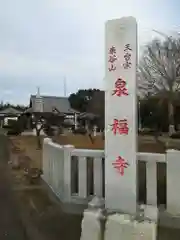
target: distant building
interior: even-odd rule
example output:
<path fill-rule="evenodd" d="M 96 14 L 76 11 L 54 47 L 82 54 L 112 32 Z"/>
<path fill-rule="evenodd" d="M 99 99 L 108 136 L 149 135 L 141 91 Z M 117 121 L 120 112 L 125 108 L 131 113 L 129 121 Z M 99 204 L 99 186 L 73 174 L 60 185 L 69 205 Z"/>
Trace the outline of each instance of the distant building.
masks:
<path fill-rule="evenodd" d="M 21 115 L 23 111 L 18 110 L 12 107 L 7 107 L 9 108 L 6 108 L 2 110 L 0 110 L 0 117 L 17 117 Z"/>
<path fill-rule="evenodd" d="M 8 125 L 8 121 L 11 119 L 12 120 L 17 120 L 18 118 L 22 113 L 23 112 L 12 107 L 7 107 L 9 108 L 6 108 L 0 111 L 0 124 L 2 128 L 2 126 L 6 126 Z"/>
<path fill-rule="evenodd" d="M 56 113 L 60 113 L 66 115 L 75 115 L 73 114 L 78 113 L 76 110 L 72 109 L 69 102 L 68 97 L 64 97 L 50 96 L 40 95 L 39 89 L 36 95 L 31 95 L 30 99 L 30 103 L 28 111 L 25 112 L 37 113 L 35 112 L 51 113 L 55 112 Z"/>
<path fill-rule="evenodd" d="M 71 125 L 77 125 L 77 115 L 80 113 L 73 109 L 72 109 L 69 102 L 68 97 L 64 97 L 50 96 L 40 95 L 40 93 L 39 88 L 36 95 L 31 95 L 30 97 L 30 101 L 29 108 L 24 113 L 39 114 L 46 117 L 47 117 L 53 113 L 57 114 L 59 116 L 64 116 L 64 120 L 71 119 L 71 123 L 74 123 Z"/>

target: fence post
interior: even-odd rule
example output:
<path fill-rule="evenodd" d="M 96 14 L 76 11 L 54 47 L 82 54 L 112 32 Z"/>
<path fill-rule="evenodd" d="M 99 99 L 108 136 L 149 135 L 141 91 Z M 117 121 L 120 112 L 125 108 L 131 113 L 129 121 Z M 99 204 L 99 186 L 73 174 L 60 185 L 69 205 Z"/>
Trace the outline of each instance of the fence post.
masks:
<path fill-rule="evenodd" d="M 69 201 L 70 201 L 71 197 L 71 152 L 73 151 L 74 147 L 73 145 L 64 145 L 64 200 Z"/>
<path fill-rule="evenodd" d="M 102 197 L 103 195 L 103 162 L 102 158 L 94 158 L 93 164 L 94 180 L 94 194 L 98 197 Z"/>
<path fill-rule="evenodd" d="M 43 142 L 42 158 L 42 163 L 43 177 L 42 175 L 43 180 L 49 184 L 49 144 L 47 143 L 51 142 L 51 139 L 47 138 L 45 138 Z"/>
<path fill-rule="evenodd" d="M 174 215 L 178 215 L 180 212 L 180 176 L 180 151 L 171 149 L 173 150 L 167 150 L 167 192 L 167 212 Z"/>
<path fill-rule="evenodd" d="M 87 198 L 87 158 L 85 157 L 78 157 L 78 161 L 79 165 L 78 163 L 79 181 L 78 180 L 79 187 L 79 197 L 83 198 Z"/>
<path fill-rule="evenodd" d="M 157 206 L 157 163 L 153 161 L 147 161 L 146 166 L 146 178 L 147 194 L 147 204 L 150 205 Z"/>
<path fill-rule="evenodd" d="M 56 145 L 55 150 L 54 148 L 54 153 L 56 157 L 54 158 L 56 158 L 56 162 L 54 167 L 55 183 L 55 189 L 57 194 L 60 198 L 62 197 L 63 199 L 64 183 L 64 148 L 60 145 Z"/>
<path fill-rule="evenodd" d="M 102 199 L 95 197 L 94 197 L 92 201 L 88 204 L 88 209 L 84 211 L 81 227 L 81 235 L 80 240 L 100 240 L 104 239 L 104 229 L 105 223 L 104 225 L 105 220 L 104 209 L 104 202 Z"/>

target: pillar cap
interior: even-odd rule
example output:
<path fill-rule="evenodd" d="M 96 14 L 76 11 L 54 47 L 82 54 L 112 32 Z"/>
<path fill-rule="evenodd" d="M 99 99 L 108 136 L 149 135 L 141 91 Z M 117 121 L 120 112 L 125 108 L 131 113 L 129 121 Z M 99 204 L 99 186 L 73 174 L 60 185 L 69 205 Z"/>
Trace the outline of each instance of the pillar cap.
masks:
<path fill-rule="evenodd" d="M 88 207 L 91 208 L 97 209 L 98 208 L 104 208 L 105 204 L 104 203 L 104 199 L 100 198 L 96 196 L 88 203 Z"/>

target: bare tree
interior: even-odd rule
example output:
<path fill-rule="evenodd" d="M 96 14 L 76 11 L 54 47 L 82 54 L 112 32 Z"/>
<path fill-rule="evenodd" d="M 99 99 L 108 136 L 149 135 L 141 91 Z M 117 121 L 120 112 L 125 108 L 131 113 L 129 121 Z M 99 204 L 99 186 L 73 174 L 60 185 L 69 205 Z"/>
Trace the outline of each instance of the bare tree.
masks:
<path fill-rule="evenodd" d="M 57 113 L 53 113 L 53 112 L 51 113 L 35 113 L 33 118 L 34 126 L 36 130 L 37 144 L 38 148 L 41 149 L 41 137 L 40 137 L 42 129 L 43 131 L 47 130 L 47 127 L 52 133 L 53 131 L 52 136 L 58 136 L 61 131 L 60 130 L 62 129 L 64 120 L 64 114 Z"/>
<path fill-rule="evenodd" d="M 41 149 L 42 145 L 41 147 L 41 139 L 40 134 L 41 136 L 41 131 L 43 130 L 45 122 L 45 120 L 41 115 L 37 114 L 35 114 L 33 120 L 36 132 L 37 141 L 37 145 L 38 149 Z"/>
<path fill-rule="evenodd" d="M 174 115 L 174 100 L 177 99 L 177 93 L 179 92 L 180 88 L 180 37 L 174 38 L 160 33 L 163 39 L 156 39 L 154 40 L 146 46 L 141 58 L 140 59 L 137 75 L 138 79 L 138 87 L 141 94 L 146 97 L 157 95 L 160 100 L 159 103 L 163 102 L 165 99 L 168 103 L 169 130 L 170 135 L 175 132 Z"/>

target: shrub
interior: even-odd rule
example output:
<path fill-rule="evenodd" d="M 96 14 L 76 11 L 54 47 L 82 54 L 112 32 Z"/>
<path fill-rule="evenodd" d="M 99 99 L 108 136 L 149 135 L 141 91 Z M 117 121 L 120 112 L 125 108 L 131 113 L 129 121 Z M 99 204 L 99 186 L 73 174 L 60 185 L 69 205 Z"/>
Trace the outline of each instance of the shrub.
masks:
<path fill-rule="evenodd" d="M 174 139 L 180 139 L 180 132 L 175 132 L 177 133 L 173 133 L 170 137 Z"/>
<path fill-rule="evenodd" d="M 49 127 L 48 125 L 43 128 L 45 134 L 50 137 L 53 136 L 54 136 L 54 130 L 50 125 Z"/>
<path fill-rule="evenodd" d="M 20 135 L 20 132 L 15 130 L 8 130 L 7 135 L 11 136 L 12 135 L 16 135 L 16 136 Z"/>
<path fill-rule="evenodd" d="M 137 132 L 141 135 L 152 135 L 153 136 L 156 131 L 153 129 L 148 128 L 144 128 L 140 130 Z"/>
<path fill-rule="evenodd" d="M 84 128 L 80 128 L 76 129 L 73 129 L 73 134 L 80 134 L 85 135 L 87 132 L 88 131 Z"/>
<path fill-rule="evenodd" d="M 11 127 L 15 124 L 16 124 L 17 120 L 13 119 L 8 119 L 8 126 Z"/>
<path fill-rule="evenodd" d="M 23 125 L 22 127 L 21 122 L 17 121 L 13 122 L 9 128 L 8 133 L 7 131 L 7 135 L 20 135 L 21 133 L 22 131 L 23 133 Z"/>

